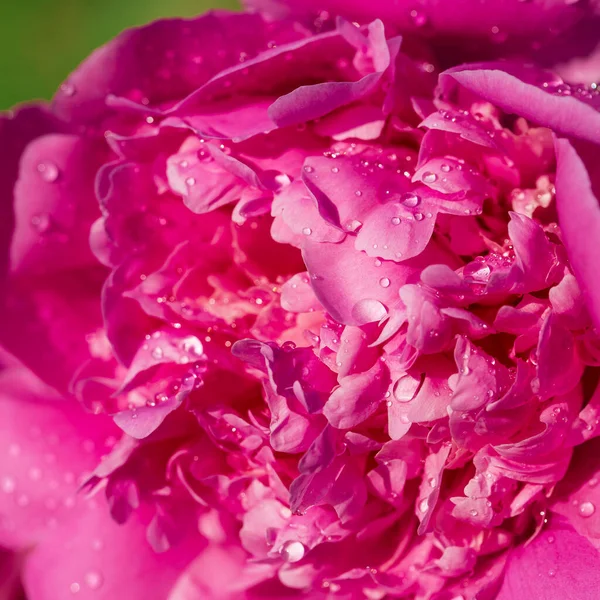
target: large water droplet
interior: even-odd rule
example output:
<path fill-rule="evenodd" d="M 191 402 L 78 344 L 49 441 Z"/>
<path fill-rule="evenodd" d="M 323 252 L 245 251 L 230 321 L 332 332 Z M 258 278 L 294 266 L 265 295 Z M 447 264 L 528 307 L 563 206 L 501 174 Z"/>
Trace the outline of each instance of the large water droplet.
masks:
<path fill-rule="evenodd" d="M 386 277 L 384 277 L 379 280 L 380 287 L 387 288 L 390 286 L 390 279 Z"/>
<path fill-rule="evenodd" d="M 280 550 L 280 554 L 284 560 L 288 562 L 293 563 L 300 561 L 304 557 L 306 550 L 305 546 L 301 542 L 289 540 L 283 544 Z"/>
<path fill-rule="evenodd" d="M 437 175 L 435 173 L 428 171 L 426 171 L 422 176 L 422 181 L 425 183 L 433 183 L 438 180 L 437 179 Z"/>
<path fill-rule="evenodd" d="M 44 181 L 49 183 L 53 183 L 58 179 L 59 175 L 59 170 L 57 166 L 53 163 L 48 161 L 44 161 L 37 165 L 37 170 Z"/>
<path fill-rule="evenodd" d="M 594 514 L 596 509 L 595 505 L 592 502 L 586 501 L 580 504 L 578 511 L 580 516 L 586 518 L 590 517 Z"/>
<path fill-rule="evenodd" d="M 407 192 L 409 193 L 402 194 L 400 198 L 400 202 L 404 205 L 408 207 L 416 207 L 420 202 L 420 197 L 416 194 L 411 192 Z"/>

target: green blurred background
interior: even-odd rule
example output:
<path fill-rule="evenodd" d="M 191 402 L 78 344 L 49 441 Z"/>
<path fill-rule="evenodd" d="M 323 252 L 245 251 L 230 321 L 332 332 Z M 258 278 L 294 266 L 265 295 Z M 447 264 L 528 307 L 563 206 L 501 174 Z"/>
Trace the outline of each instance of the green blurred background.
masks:
<path fill-rule="evenodd" d="M 4 0 L 0 13 L 0 110 L 7 109 L 19 102 L 40 98 L 50 98 L 61 82 L 91 51 L 108 40 L 127 27 L 145 23 L 160 17 L 171 16 L 192 16 L 213 8 L 239 9 L 238 0 Z"/>

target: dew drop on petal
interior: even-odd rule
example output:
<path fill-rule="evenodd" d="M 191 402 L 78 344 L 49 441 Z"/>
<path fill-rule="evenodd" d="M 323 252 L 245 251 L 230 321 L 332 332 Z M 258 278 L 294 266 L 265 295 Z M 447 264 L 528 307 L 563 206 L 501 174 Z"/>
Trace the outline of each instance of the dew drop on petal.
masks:
<path fill-rule="evenodd" d="M 580 516 L 585 518 L 590 517 L 594 514 L 596 509 L 595 505 L 592 502 L 586 501 L 580 504 L 578 511 Z"/>
<path fill-rule="evenodd" d="M 414 193 L 411 192 L 403 194 L 400 198 L 400 202 L 405 206 L 410 207 L 416 207 L 420 203 L 420 199 L 418 195 Z"/>
<path fill-rule="evenodd" d="M 279 552 L 283 559 L 290 563 L 294 563 L 300 561 L 304 557 L 306 550 L 305 546 L 301 542 L 297 541 L 289 540 L 283 544 Z"/>
<path fill-rule="evenodd" d="M 398 217 L 393 217 L 391 220 L 392 224 L 395 225 L 399 225 L 401 221 L 402 220 Z"/>
<path fill-rule="evenodd" d="M 66 96 L 71 97 L 76 93 L 76 89 L 74 85 L 68 82 L 65 82 L 60 85 L 60 91 L 64 93 Z"/>
<path fill-rule="evenodd" d="M 386 288 L 390 286 L 390 279 L 386 277 L 384 277 L 379 280 L 380 287 Z"/>
<path fill-rule="evenodd" d="M 422 176 L 422 181 L 425 183 L 433 183 L 437 181 L 437 176 L 434 172 L 426 171 Z"/>
<path fill-rule="evenodd" d="M 37 170 L 44 181 L 50 183 L 54 182 L 58 179 L 59 175 L 59 170 L 57 166 L 51 162 L 45 161 L 37 164 Z"/>
<path fill-rule="evenodd" d="M 312 229 L 308 227 L 306 227 L 302 229 L 302 231 L 303 235 L 308 236 L 310 236 L 312 233 Z"/>

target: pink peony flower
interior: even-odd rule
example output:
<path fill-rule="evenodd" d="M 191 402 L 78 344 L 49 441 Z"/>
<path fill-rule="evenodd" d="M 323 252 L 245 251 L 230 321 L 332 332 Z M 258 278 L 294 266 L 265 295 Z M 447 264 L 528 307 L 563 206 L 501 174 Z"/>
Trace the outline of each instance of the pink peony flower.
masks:
<path fill-rule="evenodd" d="M 405 2 L 253 2 L 256 13 L 213 12 L 195 19 L 161 21 L 123 34 L 88 58 L 59 89 L 52 103 L 24 106 L 1 119 L 2 255 L 0 482 L 0 598 L 110 600 L 406 599 L 415 600 L 595 600 L 600 582 L 600 385 L 600 296 L 595 245 L 600 233 L 600 91 L 593 81 L 600 73 L 597 2 L 422 2 L 419 9 Z"/>

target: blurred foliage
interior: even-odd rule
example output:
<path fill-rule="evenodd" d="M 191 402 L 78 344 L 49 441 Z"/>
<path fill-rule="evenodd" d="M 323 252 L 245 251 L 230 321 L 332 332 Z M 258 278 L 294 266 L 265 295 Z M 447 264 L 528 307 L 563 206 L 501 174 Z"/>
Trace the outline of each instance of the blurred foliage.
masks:
<path fill-rule="evenodd" d="M 62 81 L 90 52 L 107 41 L 126 28 L 148 22 L 157 18 L 171 16 L 192 16 L 213 8 L 239 8 L 238 0 L 4 0 L 0 14 L 0 110 L 8 109 L 16 103 L 39 98 L 49 99 Z"/>

